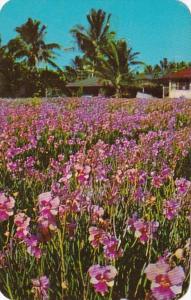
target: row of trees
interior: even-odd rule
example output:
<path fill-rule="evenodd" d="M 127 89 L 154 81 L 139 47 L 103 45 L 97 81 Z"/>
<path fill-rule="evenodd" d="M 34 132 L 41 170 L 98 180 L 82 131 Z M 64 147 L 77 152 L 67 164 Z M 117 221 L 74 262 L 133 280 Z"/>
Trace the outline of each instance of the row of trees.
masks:
<path fill-rule="evenodd" d="M 160 63 L 153 66 L 151 65 L 146 65 L 144 69 L 144 74 L 151 76 L 151 78 L 152 78 L 156 79 L 166 75 L 171 72 L 176 72 L 191 66 L 191 62 L 187 62 L 189 63 L 183 61 L 179 62 L 172 62 L 167 60 L 169 59 L 165 58 L 159 62 Z"/>
<path fill-rule="evenodd" d="M 139 53 L 133 51 L 126 41 L 122 39 L 117 39 L 116 33 L 111 30 L 110 25 L 111 14 L 107 14 L 101 10 L 95 10 L 93 8 L 87 16 L 88 26 L 87 28 L 80 25 L 76 26 L 70 31 L 82 55 L 76 57 L 72 60 L 71 65 L 67 66 L 63 69 L 58 66 L 55 61 L 58 51 L 65 51 L 62 47 L 56 43 L 46 43 L 47 28 L 39 21 L 29 18 L 26 23 L 16 28 L 17 35 L 5 45 L 0 44 L 0 95 L 5 97 L 45 95 L 47 90 L 58 91 L 59 94 L 68 94 L 69 92 L 66 87 L 67 82 L 92 76 L 98 77 L 107 86 L 112 86 L 114 91 L 117 96 L 121 95 L 123 86 L 130 86 L 138 73 L 135 67 L 140 65 L 144 66 L 144 74 L 149 75 L 156 78 L 170 71 L 183 68 L 188 65 L 184 62 L 180 63 L 172 63 L 165 59 L 155 66 L 147 66 L 140 62 L 138 58 Z"/>

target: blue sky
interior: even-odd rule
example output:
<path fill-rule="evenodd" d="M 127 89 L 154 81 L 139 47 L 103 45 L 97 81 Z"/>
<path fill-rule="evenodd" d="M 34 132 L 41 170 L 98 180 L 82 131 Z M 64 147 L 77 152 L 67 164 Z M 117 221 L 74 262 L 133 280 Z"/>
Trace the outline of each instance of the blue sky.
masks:
<path fill-rule="evenodd" d="M 15 36 L 14 28 L 23 23 L 30 17 L 41 20 L 41 22 L 48 26 L 47 42 L 57 42 L 67 48 L 75 45 L 73 39 L 69 31 L 75 24 L 81 24 L 86 25 L 86 15 L 91 8 L 100 8 L 112 14 L 111 25 L 112 29 L 117 32 L 118 38 L 125 38 L 135 51 L 141 52 L 140 59 L 147 63 L 152 64 L 156 63 L 165 56 L 170 60 L 181 61 L 179 60 L 191 61 L 191 15 L 185 5 L 175 0 L 12 0 L 5 5 L 0 13 L 0 32 L 3 43 L 5 43 L 11 38 Z M 71 59 L 77 54 L 77 50 L 69 52 L 61 53 L 58 59 L 59 64 L 63 66 L 70 63 Z"/>

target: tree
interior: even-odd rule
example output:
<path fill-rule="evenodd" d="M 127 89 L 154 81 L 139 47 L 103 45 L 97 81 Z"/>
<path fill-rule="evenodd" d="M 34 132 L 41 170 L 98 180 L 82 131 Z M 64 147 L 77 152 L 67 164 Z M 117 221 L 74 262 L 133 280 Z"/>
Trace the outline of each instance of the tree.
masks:
<path fill-rule="evenodd" d="M 149 76 L 151 79 L 155 79 L 159 78 L 161 73 L 161 69 L 160 69 L 159 65 L 151 66 L 153 65 L 145 65 L 144 70 L 144 74 Z"/>
<path fill-rule="evenodd" d="M 180 62 L 170 61 L 166 58 L 162 58 L 164 59 L 160 61 L 159 64 L 155 64 L 154 66 L 150 65 L 145 65 L 144 72 L 145 75 L 149 75 L 151 78 L 156 79 L 164 76 L 172 72 L 176 72 L 186 68 L 190 66 L 190 63 L 189 63 L 182 61 Z"/>
<path fill-rule="evenodd" d="M 129 48 L 125 40 L 119 40 L 115 42 L 111 40 L 103 50 L 104 57 L 100 58 L 96 74 L 106 86 L 111 86 L 114 88 L 116 97 L 121 96 L 123 86 L 130 84 L 133 78 L 133 71 L 134 71 L 132 67 L 142 63 L 136 59 L 139 53 L 137 52 L 133 52 L 132 48 Z"/>
<path fill-rule="evenodd" d="M 170 68 L 170 64 L 167 58 L 163 58 L 163 60 L 161 60 L 159 64 L 160 72 L 163 77 L 165 75 L 169 72 Z"/>
<path fill-rule="evenodd" d="M 189 67 L 189 63 L 182 61 L 180 62 L 170 62 L 170 68 L 171 72 L 174 72 L 182 70 Z"/>
<path fill-rule="evenodd" d="M 10 42 L 6 45 L 2 46 L 0 42 L 0 83 L 1 87 L 0 90 L 1 96 L 8 97 L 15 97 L 20 89 L 23 85 L 22 77 L 23 78 L 27 77 L 26 76 L 26 68 L 25 64 L 20 62 L 16 62 L 15 57 L 14 45 Z"/>
<path fill-rule="evenodd" d="M 85 55 L 81 57 L 80 56 L 76 56 L 71 62 L 71 66 L 66 66 L 65 69 L 66 80 L 68 81 L 72 81 L 69 79 L 73 78 L 74 80 L 77 79 L 83 79 L 88 77 L 92 70 L 92 66 L 91 62 L 87 57 L 86 59 Z"/>
<path fill-rule="evenodd" d="M 33 21 L 30 17 L 27 22 L 19 27 L 16 28 L 17 36 L 13 39 L 8 42 L 7 45 L 3 46 L 4 55 L 0 54 L 0 62 L 1 82 L 3 82 L 4 87 L 3 89 L 6 94 L 10 96 L 15 96 L 19 95 L 24 96 L 32 96 L 35 94 L 42 94 L 41 73 L 40 67 L 43 66 L 50 65 L 58 70 L 60 70 L 56 63 L 54 62 L 55 54 L 55 50 L 60 48 L 59 44 L 53 43 L 45 43 L 46 30 L 46 26 L 42 25 L 40 21 L 34 20 Z"/>
<path fill-rule="evenodd" d="M 60 95 L 61 94 L 65 93 L 65 78 L 63 72 L 47 69 L 49 68 L 44 68 L 39 70 L 40 76 L 40 85 L 41 95 L 46 96 L 47 94 L 50 96 L 54 96 L 58 94 Z"/>
<path fill-rule="evenodd" d="M 115 34 L 115 33 L 110 31 L 110 22 L 111 14 L 107 15 L 104 11 L 100 9 L 98 10 L 92 9 L 87 16 L 88 25 L 90 26 L 86 29 L 80 25 L 75 26 L 71 31 L 76 40 L 79 49 L 84 53 L 85 57 L 88 61 L 89 67 L 91 66 L 90 71 L 92 76 L 94 76 L 99 60 L 100 56 L 102 56 L 102 52 L 103 48 L 107 45 L 108 41 L 112 40 Z"/>
<path fill-rule="evenodd" d="M 48 64 L 54 67 L 59 68 L 54 61 L 55 57 L 54 49 L 60 49 L 60 46 L 56 43 L 45 43 L 45 37 L 47 33 L 46 30 L 46 26 L 42 25 L 40 21 L 29 18 L 26 23 L 15 29 L 18 34 L 18 36 L 10 42 L 17 44 L 18 48 L 16 50 L 16 57 L 20 59 L 24 59 L 27 63 L 29 67 L 35 69 L 42 63 Z"/>

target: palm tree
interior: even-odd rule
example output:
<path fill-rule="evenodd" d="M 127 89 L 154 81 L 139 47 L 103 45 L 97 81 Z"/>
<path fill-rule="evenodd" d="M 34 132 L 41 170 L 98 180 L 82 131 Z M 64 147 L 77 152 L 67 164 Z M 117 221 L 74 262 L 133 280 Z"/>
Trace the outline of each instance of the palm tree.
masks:
<path fill-rule="evenodd" d="M 75 56 L 75 58 L 71 60 L 71 65 L 69 65 L 65 67 L 65 73 L 64 71 L 66 81 L 69 82 L 74 81 L 77 79 L 83 79 L 89 76 L 89 70 L 88 66 L 89 66 L 87 59 L 86 60 L 85 56 L 81 57 L 79 56 Z"/>
<path fill-rule="evenodd" d="M 71 31 L 76 40 L 78 47 L 84 54 L 86 58 L 90 60 L 91 64 L 91 75 L 94 76 L 103 47 L 105 47 L 108 41 L 112 40 L 115 34 L 114 32 L 110 32 L 110 22 L 111 14 L 107 15 L 104 11 L 100 9 L 98 10 L 92 9 L 87 16 L 88 23 L 89 25 L 88 29 L 86 29 L 80 25 L 75 26 Z"/>
<path fill-rule="evenodd" d="M 57 68 L 59 67 L 54 63 L 55 54 L 54 49 L 60 49 L 60 46 L 56 43 L 46 43 L 44 39 L 46 34 L 46 26 L 42 25 L 40 21 L 29 18 L 26 23 L 16 28 L 16 32 L 18 33 L 18 37 L 10 42 L 14 45 L 14 42 L 18 47 L 16 50 L 16 54 L 17 58 L 26 60 L 30 68 L 36 69 L 40 63 L 45 63 Z"/>
<path fill-rule="evenodd" d="M 159 65 L 155 66 L 158 67 L 160 70 L 160 76 L 164 76 L 169 73 L 170 69 L 170 63 L 167 58 L 162 58 L 164 59 L 160 61 Z"/>
<path fill-rule="evenodd" d="M 179 71 L 188 67 L 189 67 L 189 63 L 187 63 L 183 61 L 179 62 L 174 62 L 170 63 L 171 70 L 174 71 Z"/>
<path fill-rule="evenodd" d="M 79 57 L 81 56 L 76 56 L 72 61 L 72 66 L 75 70 L 79 79 L 83 79 L 88 77 L 90 73 L 91 75 L 92 73 L 92 61 L 89 59 L 84 55 L 85 56 Z"/>
<path fill-rule="evenodd" d="M 161 71 L 161 67 L 160 69 L 159 65 L 151 66 L 153 65 L 145 65 L 144 70 L 144 74 L 149 76 L 151 79 L 155 79 L 160 77 Z"/>
<path fill-rule="evenodd" d="M 100 57 L 100 62 L 99 60 L 98 68 L 96 74 L 101 80 L 104 84 L 108 86 L 112 86 L 115 90 L 115 94 L 118 98 L 121 94 L 121 90 L 124 85 L 130 84 L 133 78 L 133 74 L 134 70 L 131 68 L 136 65 L 141 64 L 141 62 L 136 60 L 139 53 L 137 52 L 133 52 L 131 47 L 129 48 L 125 40 L 119 40 L 115 42 L 114 41 L 110 41 L 107 46 L 103 50 L 104 56 Z"/>
<path fill-rule="evenodd" d="M 155 79 L 162 77 L 168 74 L 169 73 L 179 71 L 188 67 L 189 67 L 189 63 L 187 63 L 183 61 L 179 62 L 170 61 L 169 62 L 167 58 L 164 58 L 164 59 L 160 61 L 160 63 L 153 66 L 151 65 L 145 65 L 144 72 L 145 75 L 148 75 Z"/>

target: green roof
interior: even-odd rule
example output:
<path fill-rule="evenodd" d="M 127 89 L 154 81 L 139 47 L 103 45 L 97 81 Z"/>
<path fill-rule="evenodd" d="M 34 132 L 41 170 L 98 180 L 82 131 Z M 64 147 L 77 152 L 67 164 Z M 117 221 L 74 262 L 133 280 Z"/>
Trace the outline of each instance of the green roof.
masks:
<path fill-rule="evenodd" d="M 74 82 L 69 83 L 65 86 L 70 87 L 102 87 L 103 85 L 97 77 L 91 77 L 81 80 L 77 80 Z"/>

